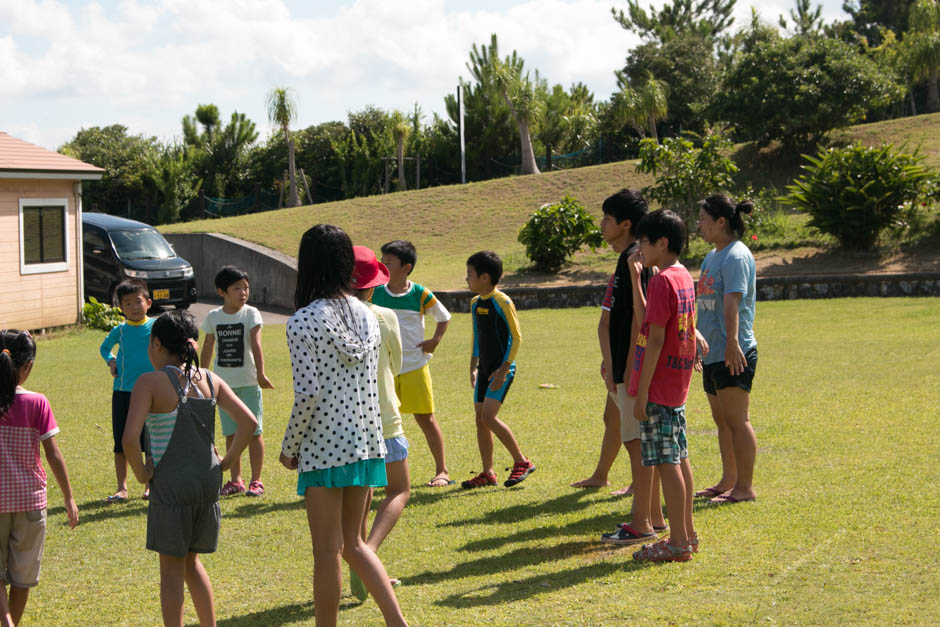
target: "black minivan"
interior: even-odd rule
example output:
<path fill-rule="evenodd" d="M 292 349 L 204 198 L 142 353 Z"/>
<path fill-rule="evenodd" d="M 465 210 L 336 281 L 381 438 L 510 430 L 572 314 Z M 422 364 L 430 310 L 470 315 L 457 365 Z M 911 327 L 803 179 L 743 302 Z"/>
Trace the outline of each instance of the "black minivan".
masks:
<path fill-rule="evenodd" d="M 84 288 L 86 296 L 94 296 L 101 302 L 113 304 L 114 290 L 118 283 L 128 278 L 136 278 L 146 281 L 155 307 L 174 305 L 177 309 L 184 309 L 197 300 L 193 269 L 190 263 L 178 256 L 163 236 L 155 228 L 143 223 L 102 213 L 82 213 L 83 242 Z"/>

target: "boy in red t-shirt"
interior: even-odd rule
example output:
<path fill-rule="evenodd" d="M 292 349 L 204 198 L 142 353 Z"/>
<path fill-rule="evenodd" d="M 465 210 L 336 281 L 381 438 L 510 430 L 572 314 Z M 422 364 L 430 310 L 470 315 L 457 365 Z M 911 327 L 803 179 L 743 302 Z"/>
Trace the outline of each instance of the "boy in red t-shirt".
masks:
<path fill-rule="evenodd" d="M 656 467 L 659 471 L 671 529 L 670 538 L 646 546 L 632 556 L 639 561 L 688 561 L 699 546 L 692 522 L 693 478 L 688 456 L 685 415 L 685 404 L 696 356 L 695 309 L 695 285 L 687 269 L 677 261 L 686 237 L 682 218 L 667 209 L 649 213 L 636 228 L 645 267 L 658 267 L 659 272 L 650 279 L 647 294 L 646 313 L 636 346 L 633 370 L 630 379 L 629 395 L 636 398 L 634 415 L 641 423 L 642 456 L 643 465 Z"/>

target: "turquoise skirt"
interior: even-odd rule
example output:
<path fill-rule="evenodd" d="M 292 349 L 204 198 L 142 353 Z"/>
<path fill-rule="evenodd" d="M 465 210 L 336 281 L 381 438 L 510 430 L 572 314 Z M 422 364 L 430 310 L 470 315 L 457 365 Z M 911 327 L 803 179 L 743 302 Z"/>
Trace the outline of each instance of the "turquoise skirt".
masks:
<path fill-rule="evenodd" d="M 298 473 L 297 495 L 304 496 L 307 488 L 312 487 L 320 487 L 337 488 L 358 486 L 369 487 L 383 487 L 387 485 L 385 462 L 384 458 L 375 458 L 362 460 L 341 466 Z"/>

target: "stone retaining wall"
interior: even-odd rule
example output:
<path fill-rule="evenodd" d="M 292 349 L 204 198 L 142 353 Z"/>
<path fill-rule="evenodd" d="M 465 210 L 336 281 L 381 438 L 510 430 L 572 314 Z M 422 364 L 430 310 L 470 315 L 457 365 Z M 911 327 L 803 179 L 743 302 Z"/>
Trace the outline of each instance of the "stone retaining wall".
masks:
<path fill-rule="evenodd" d="M 856 297 L 940 296 L 940 272 L 928 273 L 909 273 L 866 275 L 828 275 L 785 277 L 757 277 L 757 297 L 759 301 Z M 599 306 L 607 284 L 596 285 L 535 288 L 508 288 L 504 290 L 512 299 L 518 309 L 579 307 L 584 306 Z M 435 294 L 451 312 L 469 312 L 469 303 L 472 295 L 468 290 L 456 291 L 435 291 Z"/>
<path fill-rule="evenodd" d="M 179 254 L 194 266 L 198 295 L 203 298 L 217 298 L 213 280 L 218 268 L 226 264 L 234 264 L 248 271 L 252 287 L 251 302 L 292 311 L 296 281 L 296 260 L 275 250 L 224 235 L 212 233 L 165 234 Z M 789 277 L 757 277 L 758 301 L 873 296 L 940 296 L 940 272 L 864 275 L 813 275 Z M 505 292 L 512 298 L 518 309 L 557 308 L 599 306 L 607 284 L 530 288 L 506 288 Z M 450 311 L 467 313 L 472 294 L 465 290 L 434 292 Z"/>

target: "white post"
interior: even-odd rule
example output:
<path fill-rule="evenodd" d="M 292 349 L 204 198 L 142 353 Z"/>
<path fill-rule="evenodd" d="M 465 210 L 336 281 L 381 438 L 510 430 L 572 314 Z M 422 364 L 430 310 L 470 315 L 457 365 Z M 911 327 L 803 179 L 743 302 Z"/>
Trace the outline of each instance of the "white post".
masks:
<path fill-rule="evenodd" d="M 466 184 L 466 167 L 465 144 L 465 135 L 464 112 L 462 89 L 462 80 L 459 80 L 457 90 L 458 114 L 459 138 L 460 157 L 461 167 L 461 183 Z"/>
<path fill-rule="evenodd" d="M 82 181 L 75 182 L 73 188 L 75 197 L 76 217 L 75 216 L 76 224 L 75 234 L 76 246 L 76 267 L 78 290 L 78 324 L 83 324 L 83 318 L 84 295 L 83 276 L 83 242 L 82 219 Z"/>

